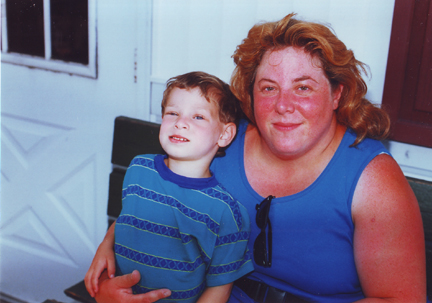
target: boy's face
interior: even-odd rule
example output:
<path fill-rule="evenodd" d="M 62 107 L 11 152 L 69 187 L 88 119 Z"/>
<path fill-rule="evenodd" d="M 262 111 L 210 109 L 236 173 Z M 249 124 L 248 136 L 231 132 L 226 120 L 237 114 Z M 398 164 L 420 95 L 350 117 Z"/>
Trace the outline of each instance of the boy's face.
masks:
<path fill-rule="evenodd" d="M 221 138 L 225 130 L 227 124 L 222 123 L 219 119 L 219 115 L 217 105 L 212 102 L 208 102 L 202 94 L 199 88 L 187 89 L 174 88 L 169 95 L 162 119 L 162 122 L 159 136 L 162 147 L 171 159 L 187 161 L 196 160 L 210 162 L 219 148 Z"/>

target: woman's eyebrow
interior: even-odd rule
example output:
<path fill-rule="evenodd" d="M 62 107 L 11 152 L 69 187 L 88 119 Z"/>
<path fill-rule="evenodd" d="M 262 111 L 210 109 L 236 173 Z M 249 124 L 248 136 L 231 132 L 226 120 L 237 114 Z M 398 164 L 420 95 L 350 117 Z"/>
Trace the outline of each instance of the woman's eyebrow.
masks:
<path fill-rule="evenodd" d="M 311 80 L 317 83 L 319 82 L 317 81 L 313 78 L 307 75 L 303 75 L 303 76 L 296 78 L 292 81 L 294 82 L 292 83 L 299 82 L 307 80 Z"/>
<path fill-rule="evenodd" d="M 315 82 L 317 83 L 319 82 L 312 77 L 308 75 L 304 75 L 299 77 L 298 77 L 292 80 L 292 83 L 301 82 L 301 81 L 310 80 Z M 258 84 L 259 83 L 264 81 L 274 83 L 278 83 L 274 80 L 269 78 L 262 78 L 258 80 Z"/>

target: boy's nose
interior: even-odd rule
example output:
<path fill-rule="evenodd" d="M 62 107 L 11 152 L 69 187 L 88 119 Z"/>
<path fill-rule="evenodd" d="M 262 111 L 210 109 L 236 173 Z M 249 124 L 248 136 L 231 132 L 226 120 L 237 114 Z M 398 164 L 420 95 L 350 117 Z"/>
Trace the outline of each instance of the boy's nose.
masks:
<path fill-rule="evenodd" d="M 184 118 L 180 118 L 176 121 L 175 126 L 175 128 L 180 129 L 186 129 L 188 128 L 188 124 L 185 120 Z"/>

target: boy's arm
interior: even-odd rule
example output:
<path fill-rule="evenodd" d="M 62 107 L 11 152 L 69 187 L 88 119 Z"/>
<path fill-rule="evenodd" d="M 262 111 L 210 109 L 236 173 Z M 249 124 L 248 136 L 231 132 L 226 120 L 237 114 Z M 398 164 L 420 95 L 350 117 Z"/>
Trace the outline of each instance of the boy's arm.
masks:
<path fill-rule="evenodd" d="M 233 283 L 212 287 L 207 287 L 202 294 L 198 300 L 197 303 L 204 303 L 223 302 L 227 302 L 230 296 Z"/>
<path fill-rule="evenodd" d="M 99 278 L 104 270 L 107 269 L 107 271 L 109 278 L 113 278 L 115 274 L 115 267 L 114 244 L 114 237 L 115 221 L 110 227 L 107 232 L 102 242 L 99 246 L 94 257 L 89 269 L 84 279 L 87 290 L 93 298 L 98 291 L 98 282 Z"/>

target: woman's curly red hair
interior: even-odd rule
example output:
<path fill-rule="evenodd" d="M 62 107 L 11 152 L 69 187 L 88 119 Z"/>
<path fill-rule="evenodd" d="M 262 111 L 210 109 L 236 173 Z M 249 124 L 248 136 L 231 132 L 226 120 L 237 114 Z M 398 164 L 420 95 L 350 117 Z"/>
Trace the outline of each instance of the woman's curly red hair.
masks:
<path fill-rule="evenodd" d="M 255 25 L 249 32 L 247 37 L 237 47 L 233 57 L 236 66 L 231 79 L 231 88 L 236 97 L 240 100 L 242 109 L 251 122 L 255 124 L 253 109 L 253 87 L 257 69 L 264 54 L 268 51 L 292 46 L 302 48 L 311 55 L 319 59 L 323 69 L 333 89 L 343 85 L 343 90 L 336 113 L 338 122 L 354 130 L 357 136 L 356 140 L 353 145 L 357 145 L 366 137 L 382 140 L 388 135 L 390 127 L 390 120 L 386 112 L 373 104 L 365 98 L 367 86 L 360 73 L 367 74 L 366 65 L 355 58 L 353 52 L 346 47 L 327 26 L 321 24 L 303 21 L 293 18 L 294 14 L 289 14 L 281 20 L 276 22 L 269 22 Z"/>

